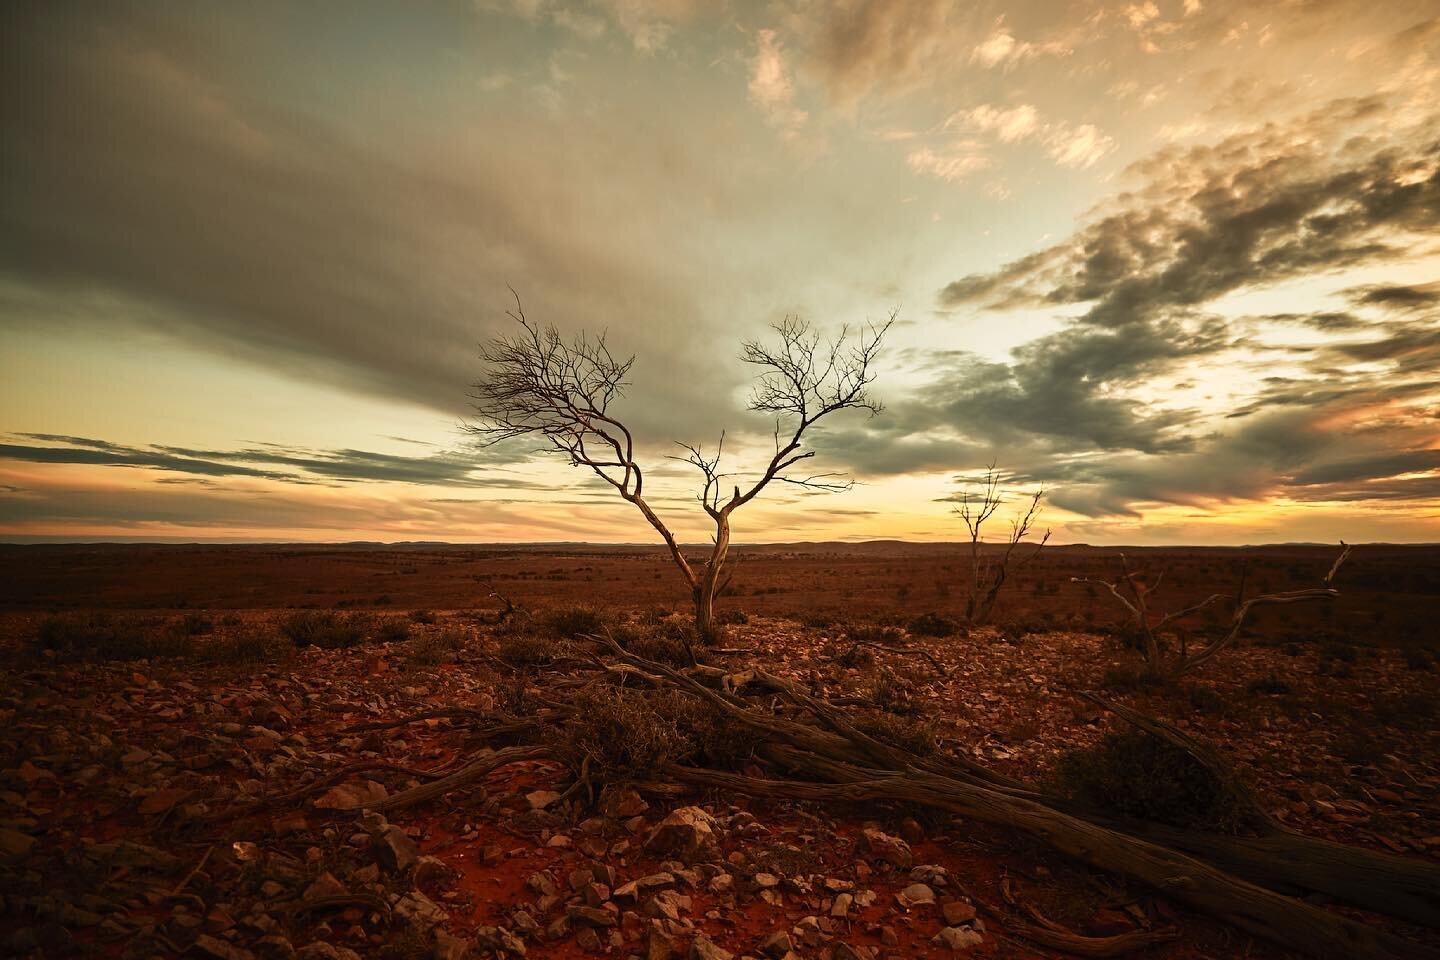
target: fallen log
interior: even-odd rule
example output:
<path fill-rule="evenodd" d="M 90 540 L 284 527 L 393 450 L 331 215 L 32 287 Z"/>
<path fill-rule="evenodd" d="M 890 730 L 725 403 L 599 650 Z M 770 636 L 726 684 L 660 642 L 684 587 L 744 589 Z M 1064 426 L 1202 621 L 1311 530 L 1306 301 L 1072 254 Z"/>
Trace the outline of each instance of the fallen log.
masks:
<path fill-rule="evenodd" d="M 1440 960 L 1440 951 L 1239 879 L 1177 851 L 1066 815 L 1035 802 L 924 774 L 872 771 L 874 777 L 835 783 L 761 779 L 701 768 L 674 767 L 670 773 L 684 782 L 754 797 L 779 798 L 835 803 L 893 802 L 926 806 L 988 823 L 1015 828 L 1084 863 L 1142 881 L 1178 901 L 1284 947 L 1330 960 Z M 826 776 L 829 760 L 811 764 L 796 751 L 789 751 L 787 762 Z"/>

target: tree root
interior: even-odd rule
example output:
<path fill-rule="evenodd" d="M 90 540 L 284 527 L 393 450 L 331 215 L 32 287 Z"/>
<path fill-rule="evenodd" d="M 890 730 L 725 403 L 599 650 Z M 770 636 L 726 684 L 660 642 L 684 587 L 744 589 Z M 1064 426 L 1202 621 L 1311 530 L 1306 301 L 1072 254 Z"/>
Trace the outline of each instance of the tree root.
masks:
<path fill-rule="evenodd" d="M 549 747 L 530 745 L 520 745 L 500 749 L 474 760 L 455 772 L 429 783 L 408 789 L 367 805 L 367 809 L 383 812 L 401 809 L 432 800 L 459 788 L 482 780 L 496 769 L 512 763 L 551 758 L 551 751 Z"/>

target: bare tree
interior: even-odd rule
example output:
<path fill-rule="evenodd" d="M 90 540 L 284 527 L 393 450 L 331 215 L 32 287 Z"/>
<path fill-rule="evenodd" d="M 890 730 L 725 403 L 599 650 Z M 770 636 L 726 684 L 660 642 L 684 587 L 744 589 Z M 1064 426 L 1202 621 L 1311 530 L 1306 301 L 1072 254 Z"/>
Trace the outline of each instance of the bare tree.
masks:
<path fill-rule="evenodd" d="M 1202 664 L 1236 641 L 1250 612 L 1257 606 L 1286 604 L 1339 597 L 1339 591 L 1333 587 L 1334 578 L 1351 552 L 1352 547 L 1341 541 L 1341 550 L 1319 587 L 1244 598 L 1244 576 L 1233 599 L 1234 610 L 1226 630 L 1192 654 L 1182 648 L 1168 661 L 1161 649 L 1158 636 L 1165 627 L 1208 608 L 1212 605 L 1232 598 L 1225 594 L 1214 594 L 1195 604 L 1162 616 L 1153 622 L 1148 600 L 1163 581 L 1163 572 L 1150 585 L 1137 573 L 1131 571 L 1123 553 L 1118 558 L 1121 574 L 1118 580 L 1113 582 L 1087 578 L 1072 578 L 1072 582 L 1100 584 L 1105 587 L 1127 610 L 1141 642 L 1147 670 L 1156 675 L 1178 678 Z M 1128 597 L 1121 590 L 1122 585 L 1129 593 Z"/>
<path fill-rule="evenodd" d="M 619 359 L 610 352 L 604 335 L 563 338 L 553 326 L 539 326 L 527 320 L 517 298 L 516 308 L 507 314 L 520 326 L 518 333 L 493 339 L 481 348 L 487 371 L 470 396 L 478 419 L 466 428 L 488 444 L 528 436 L 540 436 L 574 465 L 588 468 L 637 509 L 666 544 L 671 558 L 692 593 L 696 630 L 702 644 L 716 639 L 714 605 L 729 555 L 732 514 L 777 481 L 816 491 L 843 491 L 854 485 L 852 480 L 830 473 L 800 475 L 795 468 L 816 455 L 806 444 L 806 434 L 821 420 L 842 410 L 863 410 L 873 416 L 882 409 L 869 390 L 875 376 L 874 364 L 894 315 L 881 324 L 870 324 L 853 336 L 847 328 L 827 343 L 804 321 L 791 317 L 774 326 L 779 344 L 743 341 L 740 359 L 758 369 L 749 409 L 774 415 L 774 450 L 758 477 L 725 493 L 726 482 L 735 476 L 721 470 L 724 434 L 710 456 L 695 444 L 683 443 L 680 459 L 699 470 L 703 484 L 696 497 L 715 528 L 708 558 L 698 565 L 689 561 L 673 533 L 645 500 L 643 471 L 636 459 L 633 434 L 610 408 L 623 396 L 634 357 Z"/>
<path fill-rule="evenodd" d="M 1007 499 L 1000 487 L 1001 477 L 995 463 L 990 463 L 983 478 L 960 493 L 958 505 L 953 510 L 966 526 L 970 540 L 970 583 L 965 615 L 967 624 L 974 626 L 988 622 L 1012 568 L 1017 569 L 1033 561 L 1047 543 L 1051 533 L 1046 530 L 1034 550 L 1017 559 L 1016 552 L 1036 523 L 1045 493 L 1043 489 L 1030 494 L 1023 509 L 1012 518 L 1007 538 L 998 554 L 985 555 L 983 529 Z"/>

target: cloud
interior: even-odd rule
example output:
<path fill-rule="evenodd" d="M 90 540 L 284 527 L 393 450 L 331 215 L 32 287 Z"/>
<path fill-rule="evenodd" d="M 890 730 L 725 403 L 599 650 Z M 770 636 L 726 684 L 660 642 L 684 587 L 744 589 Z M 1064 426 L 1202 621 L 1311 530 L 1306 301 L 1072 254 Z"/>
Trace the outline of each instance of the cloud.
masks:
<path fill-rule="evenodd" d="M 611 28 L 618 29 L 639 53 L 654 54 L 665 48 L 677 25 L 687 22 L 695 15 L 698 6 L 691 0 L 477 0 L 476 7 L 482 11 L 507 14 L 535 22 L 549 22 L 589 40 L 601 39 Z"/>
<path fill-rule="evenodd" d="M 995 161 L 985 153 L 980 145 L 972 141 L 961 141 L 937 150 L 927 147 L 917 148 L 906 153 L 906 163 L 914 172 L 950 182 L 963 181 L 975 173 L 989 169 L 995 165 Z"/>
<path fill-rule="evenodd" d="M 979 302 L 1002 306 L 1019 302 L 1090 303 L 1090 321 L 1120 324 L 1146 318 L 1157 311 L 1201 305 L 1240 288 L 1405 255 L 1413 238 L 1440 227 L 1440 156 L 1431 139 L 1437 120 L 1390 138 L 1377 129 L 1371 137 L 1350 136 L 1342 118 L 1374 125 L 1379 104 L 1368 99 L 1339 101 L 1284 130 L 1271 127 L 1191 150 L 1165 149 L 1132 169 L 1151 178 L 1141 191 L 1124 194 L 1118 207 L 1076 233 L 1070 242 L 1013 263 L 993 274 L 967 277 L 947 285 L 940 298 L 948 306 Z M 1074 147 L 1078 159 L 1086 150 L 1084 137 Z"/>
<path fill-rule="evenodd" d="M 138 468 L 208 477 L 248 477 L 303 484 L 331 482 L 384 482 L 426 485 L 474 487 L 498 486 L 518 488 L 554 489 L 548 485 L 536 485 L 493 468 L 497 462 L 510 463 L 513 454 L 495 454 L 491 448 L 444 451 L 426 457 L 410 457 L 354 449 L 310 450 L 264 445 L 236 450 L 204 450 L 155 444 L 139 447 L 95 439 L 47 434 L 23 433 L 16 437 L 42 442 L 47 445 L 0 443 L 0 459 L 46 464 L 82 464 Z"/>
<path fill-rule="evenodd" d="M 331 105 L 266 98 L 259 80 L 232 76 L 222 64 L 265 59 L 203 16 L 160 18 L 139 5 L 116 3 L 88 13 L 41 3 L 7 13 L 0 67 L 0 107 L 6 118 L 0 197 L 0 322 L 8 328 L 73 326 L 120 338 L 129 326 L 155 330 L 268 369 L 458 415 L 478 369 L 473 346 L 503 323 L 507 283 L 520 290 L 532 317 L 592 328 L 615 326 L 617 346 L 645 344 L 670 370 L 691 368 L 664 388 L 672 403 L 634 403 L 637 431 L 667 439 L 696 416 L 717 427 L 725 413 L 708 400 L 729 393 L 742 374 L 711 363 L 717 341 L 732 342 L 733 328 L 711 324 L 689 260 L 675 256 L 677 247 L 696 242 L 672 235 L 646 204 L 658 193 L 676 198 L 685 227 L 724 190 L 711 169 L 675 162 L 678 134 L 660 129 L 635 150 L 614 135 L 615 116 L 576 112 L 552 123 L 515 98 L 476 105 L 484 118 L 439 132 L 398 120 L 377 102 L 375 122 L 414 133 L 383 137 Z M 631 172 L 594 190 L 594 165 Z M 330 63 L 339 77 L 355 65 Z"/>
<path fill-rule="evenodd" d="M 958 447 L 981 451 L 956 467 L 994 458 L 1052 485 L 1056 505 L 1090 516 L 1140 516 L 1154 504 L 1210 505 L 1244 499 L 1280 498 L 1296 502 L 1402 500 L 1433 490 L 1440 465 L 1440 428 L 1433 417 L 1440 352 L 1440 284 L 1345 283 L 1346 271 L 1407 263 L 1426 255 L 1422 240 L 1440 227 L 1440 145 L 1434 116 L 1408 128 L 1391 125 L 1373 98 L 1339 100 L 1288 125 L 1269 124 L 1209 146 L 1164 149 L 1131 168 L 1140 185 L 1105 204 L 1068 239 L 994 270 L 953 281 L 940 292 L 941 306 L 954 311 L 1069 307 L 1060 330 L 1016 347 L 1007 363 L 953 354 L 913 402 L 892 403 L 890 421 L 869 438 L 877 446 L 908 443 L 928 431 L 950 431 Z M 1225 297 L 1337 273 L 1334 292 L 1354 307 L 1250 317 L 1216 309 Z M 1187 407 L 1174 398 L 1228 367 L 1232 406 Z M 1010 124 L 1040 135 L 1002 110 L 963 114 L 961 122 L 1003 131 Z M 1321 342 L 1284 336 L 1299 325 L 1326 334 Z"/>
<path fill-rule="evenodd" d="M 955 129 L 991 136 L 1000 143 L 1008 144 L 1036 140 L 1043 144 L 1047 152 L 1058 165 L 1075 168 L 1086 168 L 1092 166 L 1115 148 L 1114 140 L 1092 124 L 1071 125 L 1064 122 L 1045 121 L 1036 107 L 1030 104 L 1020 104 L 1013 107 L 1001 107 L 990 104 L 982 104 L 972 108 L 955 112 L 944 122 L 944 129 Z"/>
<path fill-rule="evenodd" d="M 763 29 L 756 33 L 756 50 L 748 86 L 750 100 L 764 112 L 768 123 L 792 132 L 805 122 L 807 114 L 793 105 L 795 91 L 793 74 L 786 62 L 783 44 L 775 30 Z"/>
<path fill-rule="evenodd" d="M 1114 149 L 1114 141 L 1092 124 L 1083 124 L 1076 127 L 1062 127 L 1055 129 L 1047 139 L 1047 148 L 1052 158 L 1062 166 L 1077 168 L 1089 168 Z"/>

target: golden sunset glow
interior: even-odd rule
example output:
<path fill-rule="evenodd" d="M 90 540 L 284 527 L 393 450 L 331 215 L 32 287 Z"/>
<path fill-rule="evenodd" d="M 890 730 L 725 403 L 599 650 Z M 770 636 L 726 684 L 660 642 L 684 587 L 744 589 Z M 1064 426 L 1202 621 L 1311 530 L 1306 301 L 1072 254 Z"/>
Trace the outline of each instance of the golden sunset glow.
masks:
<path fill-rule="evenodd" d="M 1426 2 L 702 3 L 685 0 L 484 0 L 433 4 L 12 4 L 5 9 L 0 84 L 6 128 L 0 160 L 0 538 L 16 539 L 591 541 L 648 542 L 647 531 L 606 486 L 523 440 L 482 449 L 462 430 L 480 342 L 509 329 L 512 286 L 530 317 L 568 332 L 605 330 L 616 353 L 637 356 L 619 412 L 639 438 L 655 507 L 681 538 L 708 537 L 693 470 L 671 459 L 675 441 L 713 445 L 723 429 L 735 472 L 754 471 L 770 450 L 771 422 L 745 408 L 750 379 L 739 345 L 790 314 L 829 332 L 897 314 L 875 385 L 884 413 L 837 416 L 813 436 L 818 464 L 858 481 L 845 494 L 769 493 L 736 522 L 737 542 L 960 538 L 950 507 L 958 483 L 996 462 L 1016 493 L 1043 487 L 1056 542 L 1440 541 L 1440 3 Z"/>

